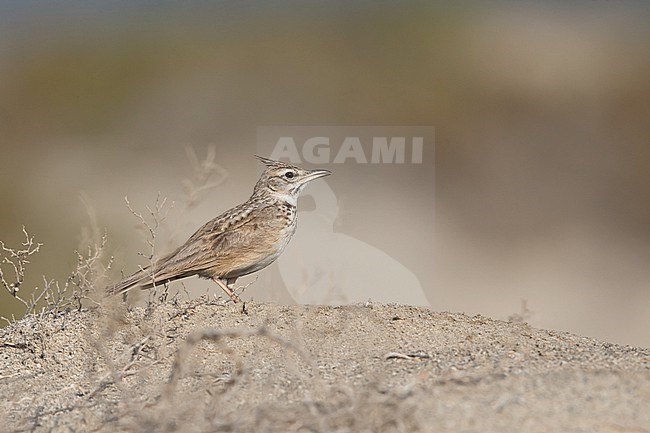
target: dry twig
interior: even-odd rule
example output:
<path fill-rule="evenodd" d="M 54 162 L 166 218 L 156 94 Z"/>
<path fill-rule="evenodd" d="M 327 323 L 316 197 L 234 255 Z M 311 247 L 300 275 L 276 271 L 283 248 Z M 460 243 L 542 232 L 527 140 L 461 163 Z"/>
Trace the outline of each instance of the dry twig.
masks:
<path fill-rule="evenodd" d="M 216 162 L 216 147 L 213 145 L 208 146 L 206 157 L 200 161 L 194 148 L 189 145 L 185 147 L 186 153 L 192 167 L 193 177 L 182 181 L 186 196 L 186 205 L 188 209 L 197 205 L 201 194 L 208 190 L 216 187 L 222 184 L 227 178 L 229 174 L 226 169 Z"/>
<path fill-rule="evenodd" d="M 24 281 L 25 275 L 25 268 L 30 262 L 30 257 L 40 251 L 41 243 L 34 243 L 34 237 L 27 233 L 25 226 L 22 226 L 22 231 L 26 239 L 22 244 L 22 248 L 10 248 L 6 246 L 4 242 L 0 240 L 0 248 L 5 255 L 0 260 L 0 282 L 11 295 L 20 302 L 24 304 L 27 309 L 30 305 L 30 301 L 22 298 L 18 293 Z M 13 278 L 7 276 L 3 270 L 1 265 L 8 265 L 13 271 Z"/>

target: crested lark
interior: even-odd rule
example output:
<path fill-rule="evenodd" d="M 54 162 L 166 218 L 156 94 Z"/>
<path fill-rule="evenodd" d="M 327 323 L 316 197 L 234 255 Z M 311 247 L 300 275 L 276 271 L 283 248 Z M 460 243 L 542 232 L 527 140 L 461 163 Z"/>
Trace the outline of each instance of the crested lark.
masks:
<path fill-rule="evenodd" d="M 237 302 L 239 298 L 230 287 L 239 277 L 261 270 L 275 261 L 285 248 L 296 230 L 296 208 L 298 196 L 305 185 L 310 181 L 331 174 L 328 170 L 307 170 L 281 162 L 257 156 L 267 166 L 255 186 L 252 196 L 244 203 L 229 210 L 202 226 L 181 246 L 170 254 L 107 289 L 110 294 L 125 293 L 134 288 L 145 289 L 195 275 L 215 281 L 233 301 Z"/>

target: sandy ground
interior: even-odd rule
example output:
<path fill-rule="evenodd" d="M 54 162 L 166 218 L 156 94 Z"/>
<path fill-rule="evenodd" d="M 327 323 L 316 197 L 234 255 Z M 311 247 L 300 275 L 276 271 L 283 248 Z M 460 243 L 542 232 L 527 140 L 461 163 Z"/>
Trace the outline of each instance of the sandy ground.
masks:
<path fill-rule="evenodd" d="M 168 432 L 499 432 L 650 432 L 650 349 L 624 347 L 566 333 L 531 328 L 525 324 L 403 306 L 369 304 L 343 307 L 291 306 L 249 303 L 244 307 L 200 297 L 191 301 L 176 301 L 146 308 L 127 307 L 119 303 L 93 310 L 27 318 L 0 330 L 0 430 L 46 432 L 95 431 Z"/>

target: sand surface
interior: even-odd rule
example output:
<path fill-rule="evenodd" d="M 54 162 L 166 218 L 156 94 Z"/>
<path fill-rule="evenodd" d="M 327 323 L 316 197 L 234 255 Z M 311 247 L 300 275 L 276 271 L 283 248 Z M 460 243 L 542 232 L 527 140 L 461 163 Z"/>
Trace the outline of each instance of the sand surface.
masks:
<path fill-rule="evenodd" d="M 60 432 L 83 431 L 120 432 L 635 432 L 650 432 L 650 349 L 624 347 L 566 333 L 532 328 L 527 325 L 411 307 L 375 304 L 338 307 L 296 306 L 250 303 L 244 306 L 200 298 L 189 301 L 171 301 L 148 308 L 127 307 L 119 303 L 90 310 L 27 318 L 0 330 L 0 431 Z"/>

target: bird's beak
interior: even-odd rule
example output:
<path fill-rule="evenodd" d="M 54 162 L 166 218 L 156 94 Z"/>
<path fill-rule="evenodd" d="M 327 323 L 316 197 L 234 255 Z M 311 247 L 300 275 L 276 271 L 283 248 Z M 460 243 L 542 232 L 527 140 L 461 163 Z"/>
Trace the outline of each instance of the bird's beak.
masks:
<path fill-rule="evenodd" d="M 309 172 L 302 178 L 302 182 L 303 184 L 316 179 L 330 175 L 332 173 L 328 170 L 325 170 L 321 169 L 319 170 L 313 170 Z"/>

